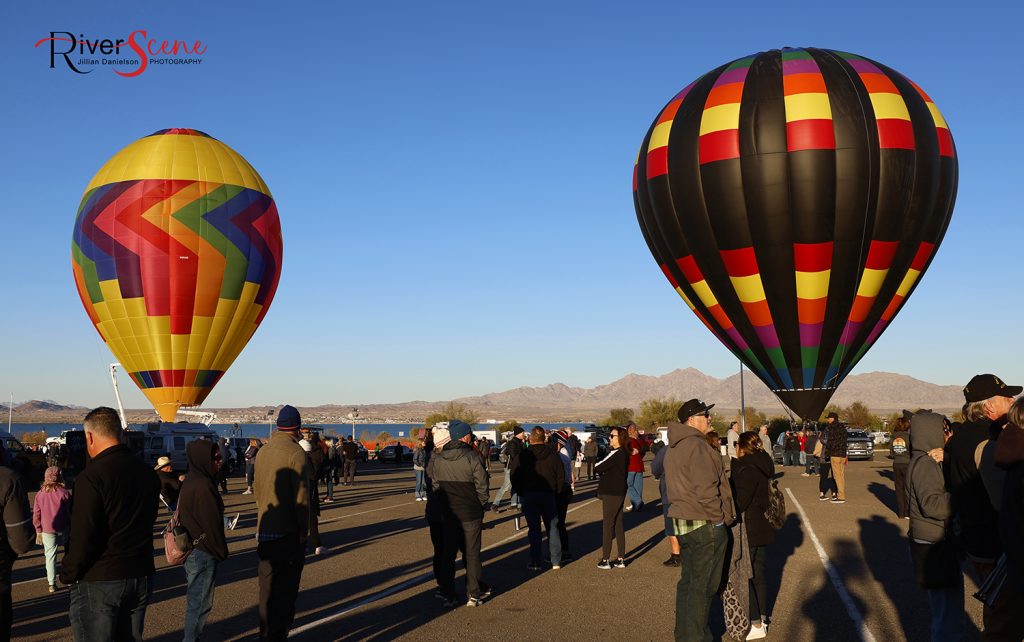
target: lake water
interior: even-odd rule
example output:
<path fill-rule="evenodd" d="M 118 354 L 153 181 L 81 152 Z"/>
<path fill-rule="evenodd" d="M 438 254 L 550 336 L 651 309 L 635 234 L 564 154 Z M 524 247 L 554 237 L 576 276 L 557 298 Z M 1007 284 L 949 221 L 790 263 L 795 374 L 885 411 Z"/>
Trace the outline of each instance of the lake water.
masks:
<path fill-rule="evenodd" d="M 386 432 L 393 438 L 408 438 L 412 429 L 422 428 L 422 424 L 401 424 L 395 423 L 383 424 L 355 423 L 355 438 L 364 441 L 375 441 L 379 433 Z M 216 433 L 225 436 L 236 436 L 266 438 L 270 436 L 271 428 L 270 424 L 237 424 L 237 431 L 234 424 L 226 424 L 214 423 L 211 427 Z M 81 429 L 81 424 L 35 424 L 13 423 L 10 430 L 17 438 L 24 432 L 36 432 L 43 430 L 49 436 L 59 436 L 64 430 Z M 319 430 L 325 436 L 350 436 L 353 432 L 353 424 L 309 424 L 309 427 Z M 589 424 L 571 423 L 556 423 L 524 424 L 524 428 L 538 425 L 547 429 L 555 429 L 566 426 L 578 429 Z M 474 430 L 496 430 L 500 424 L 475 424 Z M 145 424 L 130 424 L 130 428 L 145 429 Z"/>

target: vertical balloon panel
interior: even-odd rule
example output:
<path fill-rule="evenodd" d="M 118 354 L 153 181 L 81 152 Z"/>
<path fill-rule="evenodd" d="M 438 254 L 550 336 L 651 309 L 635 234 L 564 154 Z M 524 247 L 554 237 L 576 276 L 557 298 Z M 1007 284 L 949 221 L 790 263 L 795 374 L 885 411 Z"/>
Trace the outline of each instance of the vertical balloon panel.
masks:
<path fill-rule="evenodd" d="M 168 129 L 136 141 L 110 159 L 89 183 L 80 206 L 73 233 L 72 262 L 77 289 L 88 315 L 109 348 L 165 421 L 173 421 L 179 407 L 201 404 L 239 354 L 267 313 L 279 282 L 283 249 L 279 219 L 273 198 L 260 176 L 242 157 L 221 142 L 193 129 Z"/>

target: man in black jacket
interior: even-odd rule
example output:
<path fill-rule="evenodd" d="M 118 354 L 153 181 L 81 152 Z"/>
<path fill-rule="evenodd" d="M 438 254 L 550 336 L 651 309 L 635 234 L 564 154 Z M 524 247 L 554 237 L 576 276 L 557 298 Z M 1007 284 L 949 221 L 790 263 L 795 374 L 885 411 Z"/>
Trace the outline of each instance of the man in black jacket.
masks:
<path fill-rule="evenodd" d="M 848 461 L 847 452 L 847 429 L 839 420 L 837 413 L 831 411 L 827 416 L 825 432 L 827 438 L 823 451 L 823 458 L 829 460 L 835 487 L 835 494 L 831 500 L 832 504 L 844 504 L 846 500 L 845 468 Z"/>
<path fill-rule="evenodd" d="M 562 545 L 558 530 L 558 519 L 556 509 L 556 495 L 564 485 L 565 479 L 564 467 L 561 459 L 553 447 L 546 443 L 546 434 L 543 428 L 537 426 L 531 431 L 529 439 L 530 445 L 509 465 L 513 491 L 519 495 L 527 523 L 531 558 L 528 569 L 541 570 L 541 520 L 548 535 L 550 556 L 553 569 L 560 569 Z"/>
<path fill-rule="evenodd" d="M 983 583 L 993 570 L 996 562 L 1003 552 L 998 529 L 999 517 L 978 464 L 986 442 L 999 436 L 1007 421 L 1006 415 L 1013 402 L 1013 398 L 1022 392 L 1022 386 L 1009 386 L 993 374 L 981 374 L 974 376 L 963 390 L 965 398 L 964 416 L 965 422 L 946 443 L 945 450 L 947 484 L 951 497 L 955 523 L 959 529 L 959 543 Z M 1011 629 L 1013 620 L 1020 617 L 1019 609 L 1014 607 L 1011 588 L 991 606 L 985 605 L 983 612 L 984 631 L 982 639 L 990 640 L 1014 639 L 1004 634 Z"/>
<path fill-rule="evenodd" d="M 440 570 L 443 577 L 438 579 L 440 585 L 450 587 L 454 585 L 455 559 L 461 541 L 464 545 L 464 557 L 468 599 L 466 605 L 472 607 L 479 606 L 491 593 L 490 587 L 482 581 L 481 550 L 481 533 L 483 516 L 489 497 L 488 476 L 481 458 L 471 446 L 472 432 L 468 424 L 458 420 L 451 420 L 448 428 L 451 440 L 441 452 L 431 457 L 428 463 L 428 475 L 436 488 L 431 501 L 437 501 L 441 512 L 444 530 L 444 553 Z M 446 599 L 445 605 L 450 607 L 457 605 L 453 599 Z"/>
<path fill-rule="evenodd" d="M 20 476 L 5 464 L 4 448 L 0 443 L 0 515 L 2 519 L 0 527 L 0 640 L 10 640 L 13 613 L 11 587 L 11 573 L 13 565 L 18 555 L 26 553 L 33 547 L 35 535 L 27 494 L 22 486 Z"/>
<path fill-rule="evenodd" d="M 510 469 L 511 462 L 519 455 L 523 448 L 523 443 L 526 437 L 525 431 L 517 425 L 513 430 L 513 436 L 502 446 L 501 457 L 504 457 L 504 477 L 502 485 L 498 490 L 492 505 L 494 512 L 502 513 L 505 509 L 500 507 L 500 503 L 506 492 L 510 492 L 512 487 Z M 509 508 L 519 509 L 519 496 L 513 492 L 510 501 Z"/>
<path fill-rule="evenodd" d="M 178 511 L 181 525 L 185 528 L 195 545 L 184 565 L 187 583 L 184 640 L 199 640 L 213 604 L 214 582 L 217 565 L 229 555 L 224 530 L 224 505 L 215 485 L 224 464 L 220 449 L 206 440 L 195 440 L 188 445 L 186 452 L 189 470 L 181 489 Z"/>
<path fill-rule="evenodd" d="M 87 414 L 84 420 L 87 451 L 92 460 L 76 481 L 69 542 L 62 562 L 61 581 L 70 586 L 70 620 L 75 640 L 142 639 L 145 612 L 153 587 L 154 564 L 153 529 L 157 513 L 159 482 L 156 474 L 123 444 L 121 422 L 115 410 L 101 406 Z"/>

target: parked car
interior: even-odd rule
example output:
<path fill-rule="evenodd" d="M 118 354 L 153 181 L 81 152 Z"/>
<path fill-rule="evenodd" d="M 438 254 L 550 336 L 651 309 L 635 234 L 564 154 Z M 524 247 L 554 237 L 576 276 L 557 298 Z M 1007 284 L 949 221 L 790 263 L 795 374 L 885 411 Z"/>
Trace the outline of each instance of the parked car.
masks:
<path fill-rule="evenodd" d="M 873 440 L 875 444 L 888 444 L 891 440 L 891 434 L 883 431 L 877 431 L 869 433 Z"/>
<path fill-rule="evenodd" d="M 874 443 L 870 435 L 865 430 L 847 430 L 847 455 L 849 459 L 859 459 L 874 460 Z"/>
<path fill-rule="evenodd" d="M 382 462 L 395 462 L 395 445 L 390 445 L 381 449 L 377 461 Z M 403 446 L 402 455 L 402 462 L 411 462 L 413 459 L 413 451 L 410 447 Z"/>
<path fill-rule="evenodd" d="M 32 489 L 37 488 L 42 481 L 47 464 L 46 455 L 41 452 L 27 450 L 14 435 L 5 431 L 0 431 L 0 443 L 2 443 L 7 461 L 5 463 L 25 476 L 28 480 Z"/>
<path fill-rule="evenodd" d="M 365 464 L 368 460 L 368 451 L 362 442 L 356 441 L 357 451 L 357 461 L 361 461 Z"/>

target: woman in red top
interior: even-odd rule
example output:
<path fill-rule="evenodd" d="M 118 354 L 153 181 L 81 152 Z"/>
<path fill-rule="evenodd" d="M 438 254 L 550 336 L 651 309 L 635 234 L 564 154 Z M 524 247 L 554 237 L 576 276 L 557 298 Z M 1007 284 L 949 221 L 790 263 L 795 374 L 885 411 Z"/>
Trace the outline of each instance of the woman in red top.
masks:
<path fill-rule="evenodd" d="M 807 440 L 807 436 L 805 431 L 802 430 L 798 432 L 799 450 L 799 464 L 805 466 L 806 464 L 806 458 L 807 454 L 805 451 L 805 445 Z"/>
<path fill-rule="evenodd" d="M 628 442 L 629 462 L 627 477 L 627 489 L 629 504 L 624 508 L 626 512 L 643 510 L 643 485 L 644 465 L 643 458 L 646 451 L 646 443 L 641 439 L 636 425 L 631 422 L 627 428 L 629 438 Z"/>

